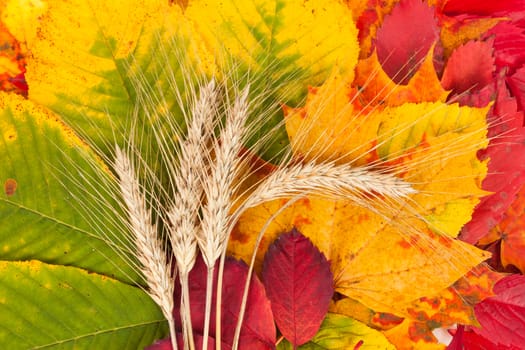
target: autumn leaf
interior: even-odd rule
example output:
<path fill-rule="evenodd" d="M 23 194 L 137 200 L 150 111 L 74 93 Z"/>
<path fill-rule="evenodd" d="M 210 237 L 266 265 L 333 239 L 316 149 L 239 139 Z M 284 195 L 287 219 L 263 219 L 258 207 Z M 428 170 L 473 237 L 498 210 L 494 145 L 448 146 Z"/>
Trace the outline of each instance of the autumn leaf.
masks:
<path fill-rule="evenodd" d="M 0 343 L 7 349 L 51 348 L 55 349 L 67 347 L 85 349 L 95 348 L 115 350 L 140 348 L 149 344 L 155 339 L 165 336 L 166 330 L 164 317 L 156 305 L 143 290 L 117 280 L 80 268 L 49 264 L 33 260 L 27 261 L 0 261 L 0 297 L 2 308 L 0 315 Z"/>
<path fill-rule="evenodd" d="M 470 325 L 479 325 L 474 313 L 475 305 L 487 298 L 494 295 L 493 286 L 504 276 L 493 271 L 485 265 L 475 268 L 446 289 L 433 296 L 426 296 L 414 302 L 407 308 L 408 314 L 402 324 L 389 329 L 384 332 L 388 339 L 400 349 L 417 349 L 421 348 L 436 349 L 444 349 L 443 344 L 439 344 L 433 331 L 438 328 L 448 328 L 453 327 L 457 324 Z"/>
<path fill-rule="evenodd" d="M 276 338 L 274 320 L 270 304 L 263 285 L 256 276 L 252 276 L 252 280 L 249 291 L 246 311 L 244 317 L 240 335 L 239 349 L 274 349 Z M 247 264 L 228 257 L 225 264 L 222 284 L 221 339 L 224 348 L 231 349 L 248 271 Z M 204 327 L 205 301 L 206 290 L 207 268 L 201 256 L 199 256 L 189 276 L 189 285 L 191 316 L 194 334 L 202 336 Z M 214 278 L 213 303 L 210 319 L 214 321 L 216 317 L 215 308 L 218 266 L 214 270 Z M 180 326 L 180 303 L 176 302 L 173 314 Z M 210 329 L 210 337 L 214 338 L 216 334 L 215 322 L 211 322 Z M 180 285 L 177 285 L 175 292 L 175 300 L 180 300 L 181 296 Z"/>
<path fill-rule="evenodd" d="M 329 313 L 324 320 L 319 331 L 311 341 L 301 346 L 297 347 L 298 350 L 332 350 L 343 349 L 376 350 L 378 349 L 391 350 L 396 349 L 379 331 L 372 329 L 361 323 L 348 317 L 341 315 Z M 277 350 L 290 350 L 295 348 L 291 344 L 285 340 L 278 345 Z"/>
<path fill-rule="evenodd" d="M 309 198 L 299 201 L 281 214 L 270 224 L 258 253 L 258 265 L 260 269 L 263 255 L 269 245 L 278 235 L 295 227 L 311 240 L 330 259 L 336 291 L 361 302 L 376 311 L 405 312 L 406 303 L 427 295 L 432 295 L 447 287 L 469 270 L 487 257 L 485 253 L 448 237 L 454 237 L 469 218 L 479 196 L 486 194 L 478 187 L 485 172 L 485 165 L 476 159 L 476 149 L 485 145 L 485 109 L 475 109 L 443 104 L 407 104 L 361 115 L 348 102 L 348 83 L 334 74 L 321 88 L 311 90 L 305 108 L 288 111 L 286 122 L 295 156 L 300 159 L 332 160 L 346 161 L 356 165 L 368 164 L 390 166 L 393 172 L 399 171 L 399 176 L 414 184 L 421 193 L 412 197 L 424 221 L 415 216 L 410 206 L 389 204 L 387 213 L 375 207 L 376 212 L 353 203 L 329 201 Z M 231 237 L 230 253 L 249 260 L 255 239 L 267 219 L 285 203 L 274 201 L 248 211 L 240 220 Z M 388 218 L 395 218 L 398 224 L 391 224 Z M 422 193 L 434 193 L 430 197 Z M 309 133 L 300 134 L 303 129 Z"/>
<path fill-rule="evenodd" d="M 328 310 L 329 304 L 333 294 L 333 277 L 330 271 L 330 265 L 322 253 L 305 237 L 298 231 L 294 229 L 289 233 L 283 234 L 269 247 L 266 253 L 262 273 L 264 283 L 269 300 L 270 299 L 275 321 L 282 335 L 295 346 L 304 344 L 313 338 L 317 332 Z"/>
<path fill-rule="evenodd" d="M 492 139 L 487 149 L 479 152 L 479 159 L 490 159 L 488 165 L 489 172 L 482 184 L 483 189 L 494 193 L 481 199 L 473 214 L 472 220 L 463 227 L 460 236 L 462 240 L 473 244 L 483 239 L 502 218 L 505 211 L 511 204 L 524 181 L 525 171 L 525 146 L 523 142 L 525 138 L 525 130 L 523 126 L 524 114 L 519 108 L 516 100 L 507 89 L 504 80 L 498 80 L 497 95 L 493 110 L 488 117 L 494 121 L 489 129 L 489 135 Z"/>
<path fill-rule="evenodd" d="M 476 316 L 480 324 L 480 328 L 476 327 L 472 328 L 473 332 L 484 338 L 488 339 L 499 346 L 521 348 L 525 340 L 525 276 L 521 275 L 512 275 L 502 279 L 495 285 L 494 290 L 495 296 L 491 297 L 476 305 L 475 310 Z"/>
<path fill-rule="evenodd" d="M 507 267 L 512 264 L 523 273 L 525 272 L 525 234 L 524 236 L 525 228 L 524 222 L 525 218 L 525 186 L 522 186 L 516 197 L 505 213 L 502 219 L 479 244 L 488 244 L 501 239 L 500 248 L 500 256 L 503 267 Z"/>
<path fill-rule="evenodd" d="M 381 27 L 377 31 L 375 44 L 378 58 L 384 70 L 393 81 L 398 84 L 406 84 L 417 70 L 430 49 L 439 37 L 439 30 L 437 21 L 435 17 L 433 8 L 419 0 L 401 0 L 392 10 L 392 11 L 384 20 Z M 410 26 L 406 25 L 410 22 Z"/>
<path fill-rule="evenodd" d="M 12 91 L 23 95 L 27 95 L 27 85 L 24 78 L 25 68 L 25 57 L 22 52 L 19 42 L 13 37 L 5 25 L 0 20 L 0 90 L 5 91 Z"/>
<path fill-rule="evenodd" d="M 38 39 L 31 43 L 32 56 L 28 63 L 26 78 L 32 87 L 29 98 L 52 109 L 74 128 L 89 136 L 91 142 L 107 153 L 107 141 L 117 137 L 130 128 L 130 115 L 146 108 L 138 100 L 137 90 L 143 90 L 151 101 L 163 101 L 163 105 L 150 107 L 163 112 L 158 127 L 170 131 L 174 128 L 165 119 L 182 123 L 184 111 L 179 107 L 189 105 L 184 96 L 176 96 L 170 85 L 177 84 L 179 91 L 196 90 L 197 76 L 183 80 L 182 74 L 189 71 L 201 76 L 220 76 L 229 70 L 236 70 L 240 80 L 250 78 L 250 96 L 265 96 L 264 100 L 257 103 L 260 112 L 267 116 L 264 127 L 260 125 L 253 138 L 253 143 L 271 130 L 272 137 L 264 148 L 266 158 L 276 157 L 287 143 L 285 128 L 274 128 L 282 123 L 281 103 L 296 104 L 303 100 L 308 85 L 316 85 L 325 80 L 335 62 L 345 62 L 340 66 L 351 78 L 358 53 L 357 33 L 347 7 L 334 0 L 328 2 L 319 0 L 306 2 L 296 0 L 283 2 L 255 0 L 251 1 L 219 1 L 198 0 L 189 2 L 184 11 L 178 6 L 159 0 L 152 1 L 134 0 L 123 5 L 114 2 L 86 1 L 71 4 L 64 1 L 52 2 L 41 22 Z M 62 28 L 80 28 L 73 32 Z M 159 50 L 165 54 L 151 55 Z M 148 133 L 152 126 L 145 126 Z"/>
<path fill-rule="evenodd" d="M 433 50 L 430 50 L 413 76 L 412 75 L 406 85 L 398 85 L 387 75 L 378 59 L 376 51 L 368 58 L 360 60 L 356 68 L 356 78 L 353 85 L 359 87 L 359 91 L 354 103 L 355 105 L 358 101 L 361 106 L 372 106 L 377 109 L 383 106 L 395 107 L 407 103 L 446 101 L 448 93 L 441 84 L 436 74 L 433 62 Z"/>
<path fill-rule="evenodd" d="M 504 0 L 496 2 L 481 2 L 473 0 L 447 0 L 443 8 L 443 12 L 449 15 L 453 15 L 468 14 L 482 16 L 508 15 L 510 11 L 522 10 L 525 3 L 523 0 Z"/>
<path fill-rule="evenodd" d="M 450 97 L 451 101 L 456 101 L 463 105 L 478 107 L 483 107 L 492 101 L 496 86 L 494 77 L 495 69 L 494 58 L 492 54 L 493 48 L 493 41 L 471 41 L 453 51 L 447 63 L 441 80 L 443 87 L 447 90 L 452 90 Z"/>

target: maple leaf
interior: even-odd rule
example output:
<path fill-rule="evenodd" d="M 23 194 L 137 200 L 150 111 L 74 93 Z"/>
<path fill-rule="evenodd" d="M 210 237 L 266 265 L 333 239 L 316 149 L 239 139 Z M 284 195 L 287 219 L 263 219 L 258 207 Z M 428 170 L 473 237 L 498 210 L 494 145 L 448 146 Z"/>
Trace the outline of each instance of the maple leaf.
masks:
<path fill-rule="evenodd" d="M 406 84 L 417 70 L 430 49 L 439 37 L 439 30 L 437 22 L 435 18 L 433 8 L 419 0 L 401 0 L 393 9 L 390 15 L 386 16 L 381 27 L 378 30 L 376 36 L 376 47 L 378 58 L 387 74 L 398 84 Z M 405 25 L 410 22 L 410 26 Z"/>
<path fill-rule="evenodd" d="M 278 327 L 283 336 L 291 342 L 294 346 L 301 345 L 312 339 L 317 332 L 328 310 L 329 304 L 333 294 L 333 279 L 328 262 L 322 253 L 305 237 L 298 230 L 294 229 L 289 233 L 281 235 L 268 249 L 265 256 L 262 274 L 266 291 L 271 302 L 273 314 Z"/>
<path fill-rule="evenodd" d="M 240 335 L 239 345 L 240 349 L 273 349 L 275 345 L 275 326 L 270 304 L 263 285 L 256 276 L 253 276 L 248 295 L 247 307 L 244 317 Z M 225 263 L 223 281 L 221 324 L 221 339 L 223 347 L 231 348 L 238 317 L 248 271 L 248 267 L 243 262 L 228 258 Z M 191 311 L 193 330 L 196 335 L 202 335 L 204 328 L 207 267 L 200 254 L 189 276 L 189 287 Z M 218 268 L 215 268 L 213 280 L 214 287 L 211 320 L 215 320 L 215 308 Z M 180 325 L 180 303 L 176 302 L 173 314 Z M 215 321 L 210 324 L 210 337 L 216 337 Z M 175 293 L 175 300 L 180 300 L 181 296 L 180 286 L 176 286 Z"/>

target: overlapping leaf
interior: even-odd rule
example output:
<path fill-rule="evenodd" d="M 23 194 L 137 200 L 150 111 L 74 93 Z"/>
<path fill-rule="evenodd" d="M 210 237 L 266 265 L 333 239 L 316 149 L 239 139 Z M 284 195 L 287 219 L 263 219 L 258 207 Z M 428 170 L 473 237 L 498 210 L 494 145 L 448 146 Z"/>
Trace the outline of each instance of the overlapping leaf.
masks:
<path fill-rule="evenodd" d="M 484 115 L 487 109 L 474 109 L 442 104 L 406 104 L 398 108 L 386 108 L 380 111 L 373 110 L 363 116 L 348 103 L 347 83 L 336 74 L 320 89 L 312 89 L 304 109 L 288 111 L 287 127 L 296 156 L 301 159 L 310 159 L 348 161 L 356 165 L 370 164 L 389 166 L 403 178 L 412 183 L 420 193 L 411 198 L 417 205 L 417 214 L 411 206 L 390 204 L 387 215 L 351 203 L 327 201 L 311 198 L 302 200 L 283 212 L 269 227 L 259 251 L 259 264 L 268 244 L 279 234 L 297 226 L 330 259 L 337 291 L 360 301 L 375 310 L 400 312 L 409 301 L 439 292 L 487 257 L 485 253 L 447 237 L 456 235 L 463 224 L 468 221 L 479 196 L 485 194 L 478 186 L 486 171 L 485 165 L 476 159 L 476 150 L 486 145 Z M 239 257 L 248 258 L 253 248 L 253 242 L 263 224 L 284 202 L 275 201 L 249 211 L 240 221 L 232 236 L 230 251 Z M 395 218 L 396 224 L 390 223 L 390 218 Z"/>
<path fill-rule="evenodd" d="M 247 306 L 239 341 L 240 349 L 273 349 L 275 342 L 276 334 L 272 310 L 263 285 L 256 276 L 252 276 L 251 284 L 248 296 Z M 234 334 L 238 319 L 241 302 L 248 271 L 247 265 L 242 262 L 229 258 L 225 264 L 223 282 L 221 321 L 221 338 L 225 349 L 231 348 Z M 194 333 L 202 337 L 204 326 L 206 289 L 207 268 L 200 255 L 195 265 L 189 276 L 189 287 L 191 311 L 191 317 Z M 212 312 L 210 316 L 211 320 L 215 320 L 216 316 L 217 279 L 218 267 L 214 271 L 213 286 L 214 284 Z M 180 304 L 177 303 L 174 310 L 174 317 L 180 320 Z M 215 337 L 216 333 L 215 322 L 212 321 L 210 327 L 210 337 Z M 175 291 L 175 300 L 180 300 L 180 287 Z"/>
<path fill-rule="evenodd" d="M 299 350 L 327 350 L 348 349 L 373 350 L 378 349 L 391 350 L 396 349 L 381 333 L 357 321 L 345 316 L 336 314 L 329 313 L 323 322 L 319 331 L 311 341 L 297 348 Z M 277 347 L 278 350 L 290 350 L 295 348 L 289 342 L 283 341 Z"/>
<path fill-rule="evenodd" d="M 86 194 L 89 189 L 81 189 L 82 184 L 87 186 L 86 179 L 101 176 L 107 171 L 74 133 L 61 122 L 55 114 L 16 95 L 0 93 L 0 123 L 1 137 L 0 158 L 2 162 L 0 169 L 0 182 L 4 190 L 0 195 L 0 215 L 2 222 L 0 229 L 0 260 L 24 260 L 35 259 L 52 264 L 76 266 L 125 281 L 138 280 L 137 274 L 128 264 L 131 260 L 122 258 L 114 249 L 126 251 L 126 247 L 121 244 L 125 228 L 116 226 L 119 221 L 115 209 L 100 204 L 117 206 L 104 185 L 103 177 L 99 180 L 98 197 Z M 90 213 L 101 216 L 96 223 L 105 227 L 105 231 L 96 232 L 91 225 L 92 219 L 80 213 Z M 69 164 L 73 171 L 67 174 L 64 170 Z"/>
<path fill-rule="evenodd" d="M 0 325 L 0 342 L 5 349 L 20 350 L 32 348 L 61 349 L 71 348 L 120 350 L 125 349 L 133 350 L 147 345 L 167 333 L 167 325 L 161 312 L 149 297 L 140 289 L 110 278 L 72 267 L 51 265 L 35 261 L 14 262 L 0 261 Z"/>
<path fill-rule="evenodd" d="M 322 253 L 305 237 L 298 231 L 294 229 L 289 233 L 283 234 L 271 245 L 266 253 L 262 273 L 264 284 L 269 298 L 276 323 L 282 335 L 295 346 L 303 344 L 312 339 L 317 332 L 327 312 L 333 293 L 333 277 L 330 271 L 330 265 Z"/>
<path fill-rule="evenodd" d="M 191 1 L 183 14 L 179 6 L 165 1 L 150 1 L 135 0 L 121 2 L 79 1 L 75 3 L 60 1 L 52 3 L 42 23 L 38 40 L 31 47 L 33 59 L 28 63 L 27 79 L 32 87 L 30 98 L 54 110 L 75 128 L 88 135 L 101 148 L 105 150 L 104 140 L 113 138 L 108 126 L 117 127 L 117 136 L 128 128 L 133 112 L 161 111 L 159 126 L 172 130 L 161 121 L 169 114 L 171 121 L 182 121 L 180 105 L 188 105 L 185 95 L 179 97 L 174 94 L 174 85 L 178 86 L 180 91 L 191 91 L 200 75 L 225 75 L 241 80 L 238 84 L 246 84 L 245 79 L 250 78 L 251 94 L 264 97 L 260 107 L 268 116 L 267 127 L 260 126 L 259 134 L 263 135 L 283 118 L 278 103 L 298 103 L 304 97 L 308 84 L 318 84 L 324 80 L 335 62 L 345 62 L 345 67 L 353 67 L 358 53 L 355 28 L 349 15 L 349 10 L 337 1 L 285 1 Z M 267 156 L 276 155 L 287 142 L 285 131 L 280 130 L 266 147 Z M 351 69 L 345 69 L 349 75 L 353 73 Z"/>

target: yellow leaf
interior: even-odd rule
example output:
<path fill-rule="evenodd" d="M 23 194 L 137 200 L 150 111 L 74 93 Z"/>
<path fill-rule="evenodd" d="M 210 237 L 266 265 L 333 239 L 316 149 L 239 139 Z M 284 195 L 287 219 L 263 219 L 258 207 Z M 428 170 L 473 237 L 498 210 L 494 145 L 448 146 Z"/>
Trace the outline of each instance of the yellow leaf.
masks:
<path fill-rule="evenodd" d="M 373 169 L 385 170 L 411 183 L 417 192 L 406 203 L 370 196 L 368 205 L 326 200 L 311 197 L 301 200 L 282 212 L 269 226 L 258 253 L 259 267 L 266 248 L 278 235 L 295 227 L 309 238 L 330 259 L 337 292 L 356 300 L 374 310 L 407 315 L 407 304 L 424 296 L 433 295 L 444 289 L 488 257 L 488 253 L 454 239 L 462 225 L 469 220 L 474 207 L 485 192 L 480 189 L 480 184 L 486 173 L 486 164 L 479 161 L 476 156 L 477 150 L 486 146 L 486 110 L 436 103 L 404 104 L 398 107 L 387 107 L 383 109 L 359 110 L 352 102 L 354 95 L 346 80 L 335 72 L 321 88 L 311 89 L 305 107 L 287 110 L 287 128 L 296 158 L 302 160 L 347 162 L 353 165 L 365 165 Z M 287 201 L 274 201 L 247 211 L 240 220 L 231 237 L 230 252 L 246 260 L 251 256 L 255 238 L 265 223 Z"/>
<path fill-rule="evenodd" d="M 357 30 L 353 22 L 350 9 L 337 0 L 316 0 L 308 1 L 294 0 L 288 1 L 244 0 L 215 1 L 211 0 L 192 0 L 185 11 L 185 15 L 191 19 L 196 32 L 201 34 L 209 52 L 220 55 L 224 47 L 232 57 L 238 58 L 249 67 L 250 71 L 267 72 L 268 78 L 281 81 L 288 73 L 286 66 L 292 63 L 310 77 L 309 84 L 320 84 L 330 72 L 333 63 L 338 63 L 348 79 L 353 80 L 353 69 L 357 61 L 359 50 L 357 39 Z M 305 89 L 305 84 L 285 85 L 282 94 L 297 94 Z"/>
<path fill-rule="evenodd" d="M 47 6 L 46 2 L 41 0 L 7 0 L 4 9 L 0 8 L 1 16 L 1 21 L 8 27 L 10 32 L 14 35 L 16 39 L 26 47 L 30 47 L 35 39 L 37 34 L 37 28 L 38 18 L 45 13 Z"/>

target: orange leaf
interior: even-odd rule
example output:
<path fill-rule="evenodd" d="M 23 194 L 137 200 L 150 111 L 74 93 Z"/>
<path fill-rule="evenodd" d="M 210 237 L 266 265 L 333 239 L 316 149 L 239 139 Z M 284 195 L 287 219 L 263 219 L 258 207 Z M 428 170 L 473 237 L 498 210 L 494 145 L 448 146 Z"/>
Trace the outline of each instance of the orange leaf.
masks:
<path fill-rule="evenodd" d="M 433 63 L 433 49 L 430 50 L 419 69 L 409 81 L 407 85 L 398 85 L 384 72 L 375 51 L 369 58 L 359 61 L 356 71 L 356 76 L 355 85 L 361 89 L 360 101 L 365 105 L 369 104 L 376 105 L 384 103 L 389 106 L 399 106 L 406 102 L 446 101 L 448 91 L 444 90 L 436 74 Z"/>

